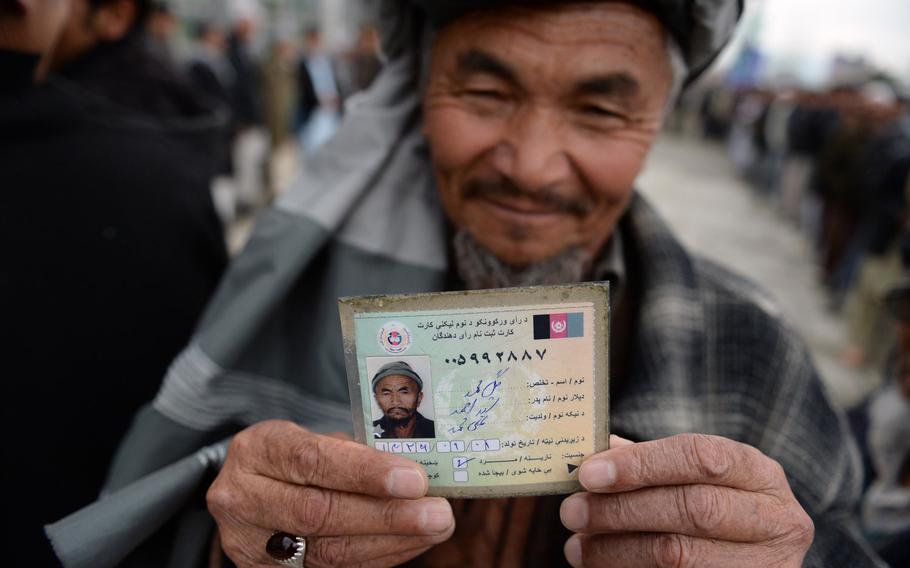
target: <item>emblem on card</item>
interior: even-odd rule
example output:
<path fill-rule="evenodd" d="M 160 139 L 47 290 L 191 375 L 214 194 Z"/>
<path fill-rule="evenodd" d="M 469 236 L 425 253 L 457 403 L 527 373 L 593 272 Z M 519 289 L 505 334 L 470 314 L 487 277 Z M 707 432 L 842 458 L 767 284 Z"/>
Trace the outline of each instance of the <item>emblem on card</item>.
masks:
<path fill-rule="evenodd" d="M 400 354 L 406 352 L 409 348 L 411 344 L 411 334 L 408 328 L 401 323 L 392 321 L 385 324 L 380 328 L 378 337 L 380 346 L 387 352 L 391 354 Z"/>

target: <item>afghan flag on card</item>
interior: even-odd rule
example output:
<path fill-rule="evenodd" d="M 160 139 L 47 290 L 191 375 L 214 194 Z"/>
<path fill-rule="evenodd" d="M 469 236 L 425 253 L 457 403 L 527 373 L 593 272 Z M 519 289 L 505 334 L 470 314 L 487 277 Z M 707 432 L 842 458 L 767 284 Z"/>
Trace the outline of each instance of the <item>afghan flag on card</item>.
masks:
<path fill-rule="evenodd" d="M 558 313 L 533 315 L 534 333 L 534 339 L 550 339 L 583 337 L 584 322 L 583 317 L 583 313 Z"/>

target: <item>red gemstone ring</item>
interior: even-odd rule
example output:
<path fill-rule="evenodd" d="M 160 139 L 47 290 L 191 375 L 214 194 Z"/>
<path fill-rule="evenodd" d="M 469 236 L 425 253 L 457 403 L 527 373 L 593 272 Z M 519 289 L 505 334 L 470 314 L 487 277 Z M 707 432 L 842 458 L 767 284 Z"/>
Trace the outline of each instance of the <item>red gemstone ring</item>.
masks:
<path fill-rule="evenodd" d="M 266 544 L 266 553 L 279 564 L 295 568 L 304 568 L 304 564 L 307 545 L 306 539 L 304 537 L 292 535 L 288 533 L 280 531 L 275 531 L 268 540 Z"/>

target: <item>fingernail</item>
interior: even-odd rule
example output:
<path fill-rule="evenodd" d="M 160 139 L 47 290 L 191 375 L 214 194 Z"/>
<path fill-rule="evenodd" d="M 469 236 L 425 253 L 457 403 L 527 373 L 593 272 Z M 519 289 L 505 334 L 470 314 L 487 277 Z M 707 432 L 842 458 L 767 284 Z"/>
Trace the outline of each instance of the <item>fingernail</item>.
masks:
<path fill-rule="evenodd" d="M 612 486 L 616 480 L 616 468 L 615 463 L 611 460 L 602 458 L 589 461 L 582 464 L 579 474 L 579 480 L 584 487 L 590 490 L 606 489 Z"/>
<path fill-rule="evenodd" d="M 426 491 L 426 485 L 422 475 L 416 469 L 403 467 L 392 469 L 387 478 L 387 488 L 390 495 L 399 498 L 418 498 L 423 496 Z"/>
<path fill-rule="evenodd" d="M 589 515 L 589 511 L 587 499 L 582 494 L 575 494 L 563 501 L 560 510 L 560 515 L 563 525 L 568 529 L 575 532 L 583 530 L 587 527 Z"/>
<path fill-rule="evenodd" d="M 564 554 L 568 563 L 574 568 L 578 568 L 582 566 L 582 553 L 581 538 L 577 535 L 573 535 L 566 543 L 564 547 Z"/>
<path fill-rule="evenodd" d="M 610 434 L 610 449 L 623 446 L 634 445 L 633 441 L 623 438 L 614 434 Z"/>
<path fill-rule="evenodd" d="M 451 508 L 448 502 L 444 499 L 434 499 L 424 505 L 423 514 L 422 525 L 424 532 L 436 534 L 443 532 L 449 528 L 453 522 L 453 516 Z"/>

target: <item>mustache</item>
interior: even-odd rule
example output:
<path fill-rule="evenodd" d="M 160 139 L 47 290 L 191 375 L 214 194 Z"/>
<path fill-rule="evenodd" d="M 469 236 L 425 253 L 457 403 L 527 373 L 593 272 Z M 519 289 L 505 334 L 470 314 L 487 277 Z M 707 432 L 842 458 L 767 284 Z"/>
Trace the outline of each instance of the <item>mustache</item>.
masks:
<path fill-rule="evenodd" d="M 581 217 L 588 215 L 593 207 L 590 201 L 586 199 L 572 199 L 563 197 L 551 187 L 544 187 L 531 191 L 523 188 L 504 176 L 498 176 L 487 178 L 476 178 L 464 183 L 463 190 L 465 198 L 510 198 L 526 200 L 544 209 L 570 214 Z"/>

